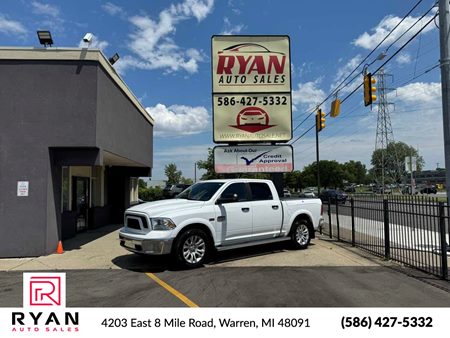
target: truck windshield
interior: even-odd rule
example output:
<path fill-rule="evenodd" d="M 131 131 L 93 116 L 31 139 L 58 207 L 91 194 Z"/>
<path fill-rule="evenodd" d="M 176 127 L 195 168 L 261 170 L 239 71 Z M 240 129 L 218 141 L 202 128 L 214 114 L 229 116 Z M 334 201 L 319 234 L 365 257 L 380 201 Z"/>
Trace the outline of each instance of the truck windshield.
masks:
<path fill-rule="evenodd" d="M 202 201 L 206 201 L 210 199 L 224 183 L 216 182 L 203 182 L 201 183 L 197 183 L 185 190 L 176 197 L 179 199 L 184 199 Z"/>

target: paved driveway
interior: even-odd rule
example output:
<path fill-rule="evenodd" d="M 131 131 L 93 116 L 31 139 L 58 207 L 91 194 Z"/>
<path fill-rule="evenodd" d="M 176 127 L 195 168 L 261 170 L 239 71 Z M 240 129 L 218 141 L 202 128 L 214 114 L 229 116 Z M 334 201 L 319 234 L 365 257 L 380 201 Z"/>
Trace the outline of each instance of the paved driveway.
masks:
<path fill-rule="evenodd" d="M 217 307 L 379 307 L 387 306 L 398 307 L 406 306 L 419 307 L 449 306 L 450 302 L 449 283 L 437 280 L 433 277 L 394 264 L 383 262 L 369 256 L 364 257 L 358 249 L 349 248 L 324 238 L 316 238 L 307 250 L 289 250 L 284 243 L 279 243 L 219 253 L 212 262 L 205 267 L 193 270 L 179 270 L 169 257 L 142 257 L 129 253 L 119 246 L 117 232 L 118 226 L 111 226 L 81 235 L 64 243 L 65 254 L 34 258 L 0 259 L 0 307 L 22 306 L 22 271 L 65 271 L 67 275 L 67 305 L 73 307 L 182 307 L 186 306 Z"/>

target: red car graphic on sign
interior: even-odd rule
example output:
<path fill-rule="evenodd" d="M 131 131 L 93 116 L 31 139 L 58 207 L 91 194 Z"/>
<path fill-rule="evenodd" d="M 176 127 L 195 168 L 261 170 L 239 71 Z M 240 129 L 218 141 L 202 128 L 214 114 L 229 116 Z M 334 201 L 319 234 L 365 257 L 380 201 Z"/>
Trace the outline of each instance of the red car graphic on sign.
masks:
<path fill-rule="evenodd" d="M 269 117 L 268 113 L 261 108 L 257 107 L 246 107 L 239 112 L 236 118 L 236 125 L 229 125 L 232 127 L 245 131 L 253 133 L 266 129 L 273 127 L 275 125 L 269 125 Z"/>
<path fill-rule="evenodd" d="M 267 113 L 266 112 L 259 108 L 254 107 L 250 107 L 243 110 L 238 114 L 237 119 L 237 124 L 238 126 L 247 125 L 268 125 L 269 121 L 269 117 Z"/>

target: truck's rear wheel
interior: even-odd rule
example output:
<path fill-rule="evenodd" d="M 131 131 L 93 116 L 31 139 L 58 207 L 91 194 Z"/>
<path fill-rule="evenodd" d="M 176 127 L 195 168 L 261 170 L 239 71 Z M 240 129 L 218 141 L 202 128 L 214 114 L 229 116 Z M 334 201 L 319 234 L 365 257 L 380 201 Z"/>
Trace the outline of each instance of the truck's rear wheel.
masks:
<path fill-rule="evenodd" d="M 307 221 L 305 220 L 299 219 L 301 220 L 295 220 L 294 222 L 292 231 L 291 236 L 291 241 L 295 249 L 305 249 L 309 245 L 311 238 L 311 234 Z"/>
<path fill-rule="evenodd" d="M 199 229 L 191 229 L 182 233 L 177 241 L 175 251 L 176 257 L 178 262 L 185 267 L 190 268 L 195 268 L 200 266 L 204 264 L 207 259 L 209 255 L 209 240 L 207 236 L 203 230 Z"/>

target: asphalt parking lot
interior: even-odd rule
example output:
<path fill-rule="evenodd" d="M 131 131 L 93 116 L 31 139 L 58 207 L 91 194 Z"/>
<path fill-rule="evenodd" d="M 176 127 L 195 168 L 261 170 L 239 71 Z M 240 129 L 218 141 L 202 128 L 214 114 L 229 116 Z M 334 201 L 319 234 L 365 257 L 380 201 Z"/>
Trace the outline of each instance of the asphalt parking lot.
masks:
<path fill-rule="evenodd" d="M 289 250 L 284 243 L 279 243 L 219 253 L 209 265 L 195 270 L 179 270 L 169 257 L 144 257 L 130 254 L 118 245 L 117 226 L 111 226 L 80 235 L 64 243 L 65 253 L 36 258 L 0 259 L 0 307 L 22 307 L 22 272 L 27 271 L 65 271 L 67 275 L 67 306 L 73 307 L 297 307 L 447 307 L 450 303 L 450 290 L 449 283 L 404 267 L 364 255 L 357 249 L 347 247 L 323 237 L 316 238 L 307 250 Z"/>

